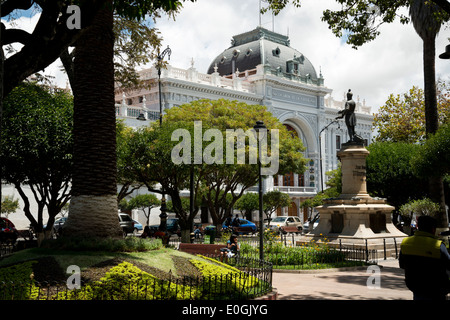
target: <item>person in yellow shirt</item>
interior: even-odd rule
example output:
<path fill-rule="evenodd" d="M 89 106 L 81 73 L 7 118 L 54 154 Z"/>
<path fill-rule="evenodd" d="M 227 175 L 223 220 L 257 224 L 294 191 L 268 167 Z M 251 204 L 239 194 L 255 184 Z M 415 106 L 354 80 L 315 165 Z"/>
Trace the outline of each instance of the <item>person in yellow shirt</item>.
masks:
<path fill-rule="evenodd" d="M 450 256 L 444 243 L 435 236 L 437 223 L 435 219 L 429 216 L 420 216 L 418 219 L 418 229 L 413 236 L 408 237 L 403 240 L 401 246 L 399 260 L 400 267 L 405 270 L 405 282 L 407 286 L 413 293 L 413 300 L 445 300 L 450 288 L 449 276 L 447 272 L 450 271 Z"/>

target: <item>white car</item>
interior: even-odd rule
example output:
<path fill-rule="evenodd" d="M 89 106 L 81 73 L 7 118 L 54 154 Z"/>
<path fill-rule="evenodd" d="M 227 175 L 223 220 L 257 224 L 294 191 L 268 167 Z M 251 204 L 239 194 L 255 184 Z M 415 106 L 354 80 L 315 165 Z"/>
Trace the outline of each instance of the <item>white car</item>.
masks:
<path fill-rule="evenodd" d="M 290 226 L 295 226 L 301 230 L 303 225 L 299 217 L 295 216 L 278 216 L 271 220 L 271 221 L 269 225 L 269 228 L 277 232 L 279 231 L 281 227 Z"/>

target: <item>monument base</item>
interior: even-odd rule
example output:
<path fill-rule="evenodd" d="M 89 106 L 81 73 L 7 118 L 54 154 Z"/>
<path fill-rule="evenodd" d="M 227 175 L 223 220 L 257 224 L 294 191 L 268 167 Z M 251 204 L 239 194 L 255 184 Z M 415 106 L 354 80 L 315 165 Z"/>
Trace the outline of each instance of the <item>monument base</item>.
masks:
<path fill-rule="evenodd" d="M 370 246 L 378 248 L 380 244 L 385 244 L 388 238 L 390 242 L 399 244 L 406 235 L 395 227 L 391 218 L 391 213 L 394 208 L 386 203 L 384 199 L 370 197 L 366 190 L 366 158 L 370 152 L 362 144 L 354 143 L 342 144 L 342 148 L 337 154 L 341 161 L 342 167 L 342 193 L 338 198 L 326 199 L 323 205 L 316 208 L 320 214 L 320 221 L 317 227 L 302 238 L 306 240 L 322 241 L 325 237 L 330 245 L 342 244 Z"/>

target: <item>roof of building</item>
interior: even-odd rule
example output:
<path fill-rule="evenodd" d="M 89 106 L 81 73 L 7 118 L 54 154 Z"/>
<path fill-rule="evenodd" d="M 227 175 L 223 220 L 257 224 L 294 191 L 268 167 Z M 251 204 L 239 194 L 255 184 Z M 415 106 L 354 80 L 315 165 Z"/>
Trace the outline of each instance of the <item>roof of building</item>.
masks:
<path fill-rule="evenodd" d="M 290 46 L 290 41 L 288 37 L 268 30 L 261 27 L 258 27 L 251 31 L 237 35 L 232 37 L 232 46 L 225 50 L 213 60 L 208 70 L 208 74 L 214 73 L 217 66 L 217 72 L 222 76 L 231 75 L 237 71 L 241 72 L 254 69 L 261 64 L 266 66 L 274 74 L 278 74 L 286 76 L 288 74 L 311 80 L 313 83 L 317 83 L 317 79 L 323 76 L 318 77 L 315 69 L 311 62 L 300 52 Z"/>

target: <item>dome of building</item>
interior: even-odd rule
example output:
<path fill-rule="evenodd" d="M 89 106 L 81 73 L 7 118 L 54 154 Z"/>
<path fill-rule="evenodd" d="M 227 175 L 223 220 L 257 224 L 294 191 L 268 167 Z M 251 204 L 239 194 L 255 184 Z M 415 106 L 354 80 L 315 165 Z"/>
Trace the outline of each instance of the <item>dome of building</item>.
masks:
<path fill-rule="evenodd" d="M 285 76 L 307 82 L 311 82 L 320 85 L 323 80 L 321 76 L 318 77 L 314 67 L 310 61 L 300 52 L 290 46 L 290 41 L 288 37 L 268 30 L 261 27 L 259 27 L 251 31 L 239 35 L 233 36 L 232 42 L 232 46 L 225 50 L 213 60 L 208 70 L 208 74 L 212 74 L 216 70 L 222 76 L 229 76 L 237 71 L 241 72 L 254 69 L 261 64 L 273 74 Z"/>

